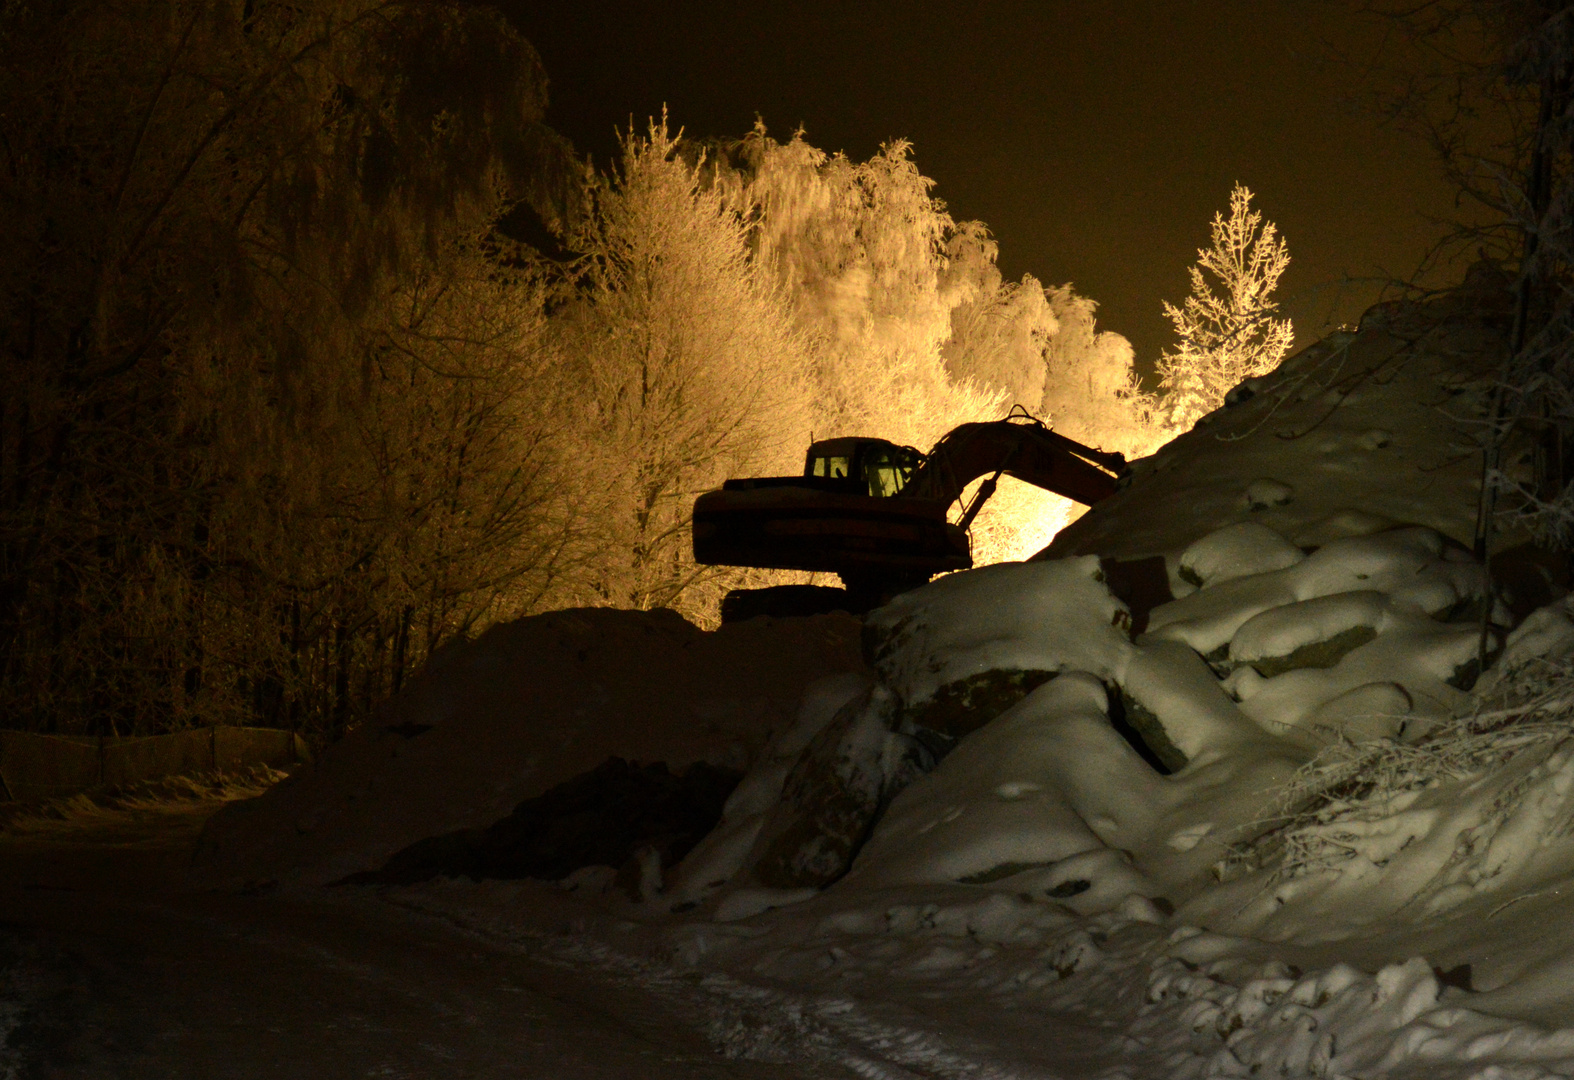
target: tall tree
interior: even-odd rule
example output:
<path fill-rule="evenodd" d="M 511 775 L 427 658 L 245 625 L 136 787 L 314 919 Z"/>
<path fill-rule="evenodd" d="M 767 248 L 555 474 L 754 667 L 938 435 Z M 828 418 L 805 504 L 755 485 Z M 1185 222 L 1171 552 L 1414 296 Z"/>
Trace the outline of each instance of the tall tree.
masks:
<path fill-rule="evenodd" d="M 1574 229 L 1574 10 L 1560 0 L 1433 0 L 1424 4 L 1369 0 L 1368 12 L 1384 19 L 1389 52 L 1379 58 L 1389 76 L 1383 106 L 1429 142 L 1458 193 L 1459 219 L 1417 278 L 1440 267 L 1481 259 L 1495 269 L 1473 276 L 1477 283 L 1506 276 L 1508 290 L 1471 289 L 1481 322 L 1504 327 L 1503 360 L 1481 405 L 1483 473 L 1474 547 L 1480 556 L 1489 554 L 1496 528 L 1529 529 L 1541 542 L 1566 549 L 1574 545 Z"/>
<path fill-rule="evenodd" d="M 1198 262 L 1190 270 L 1191 293 L 1179 308 L 1166 301 L 1163 305 L 1180 341 L 1175 349 L 1165 352 L 1157 365 L 1170 425 L 1183 431 L 1200 417 L 1222 405 L 1226 394 L 1244 379 L 1271 371 L 1287 353 L 1294 338 L 1290 320 L 1273 318 L 1279 305 L 1270 297 L 1289 261 L 1288 246 L 1273 223 L 1264 223 L 1260 212 L 1251 209 L 1252 192 L 1238 183 L 1231 193 L 1229 217 L 1216 212 L 1211 225 L 1211 246 L 1198 251 Z"/>
<path fill-rule="evenodd" d="M 390 675 L 390 657 L 414 663 L 410 624 L 450 634 L 463 604 L 452 558 L 475 534 L 430 511 L 459 484 L 477 487 L 476 461 L 520 458 L 476 448 L 494 435 L 501 403 L 516 392 L 497 372 L 497 355 L 521 344 L 455 312 L 501 305 L 493 274 L 475 269 L 490 221 L 510 198 L 534 199 L 544 214 L 565 213 L 570 200 L 547 197 L 573 175 L 560 144 L 542 124 L 545 80 L 534 52 L 491 11 L 450 3 L 331 0 L 304 6 L 268 0 L 52 0 L 0 10 L 0 345 L 0 711 L 10 723 L 122 732 L 246 717 L 333 727 Z M 379 504 L 383 520 L 421 521 L 422 570 L 370 525 L 371 493 L 416 477 L 414 505 Z M 407 394 L 429 393 L 421 434 L 382 455 L 373 416 Z M 409 446 L 442 446 L 436 460 L 417 461 Z M 378 590 L 390 578 L 408 578 L 414 591 Z M 456 453 L 467 463 L 437 476 Z M 377 603 L 399 595 L 394 614 Z"/>
<path fill-rule="evenodd" d="M 931 192 L 933 182 L 919 172 L 904 141 L 889 143 L 864 163 L 812 147 L 799 132 L 783 144 L 769 137 L 761 126 L 730 150 L 726 160 L 738 170 L 720 179 L 737 187 L 741 209 L 750 215 L 752 257 L 773 276 L 792 306 L 795 319 L 814 346 L 811 375 L 816 393 L 816 432 L 873 434 L 926 449 L 957 423 L 1003 412 L 1001 387 L 953 376 L 940 352 L 951 334 L 951 314 L 963 295 L 946 280 L 951 261 L 948 244 L 974 226 L 958 226 Z"/>
<path fill-rule="evenodd" d="M 1118 333 L 1096 329 L 1096 301 L 1076 294 L 1069 284 L 1047 291 L 1047 301 L 1058 327 L 1044 351 L 1047 371 L 1041 411 L 1064 433 L 1088 444 L 1123 453 L 1130 459 L 1150 454 L 1165 436 L 1155 417 L 1158 405 L 1154 395 L 1143 390 L 1135 372 L 1132 344 Z"/>
<path fill-rule="evenodd" d="M 950 336 L 941 351 L 947 370 L 959 379 L 974 379 L 980 384 L 1005 390 L 1008 402 L 1036 410 L 1044 395 L 1046 373 L 1045 350 L 1060 328 L 1041 284 L 1029 274 L 1019 282 L 1006 282 L 996 264 L 998 245 L 981 222 L 960 222 L 947 244 L 947 264 L 941 279 L 942 295 L 955 305 L 950 312 Z"/>
<path fill-rule="evenodd" d="M 811 426 L 809 373 L 813 352 L 769 270 L 749 257 L 747 217 L 720 186 L 701 182 L 704 161 L 686 161 L 664 122 L 653 122 L 645 134 L 627 133 L 618 171 L 595 182 L 595 209 L 574 240 L 586 257 L 575 300 L 557 319 L 565 378 L 574 389 L 573 411 L 580 434 L 574 457 L 583 474 L 584 520 L 590 546 L 586 602 L 638 608 L 673 607 L 700 618 L 712 617 L 722 590 L 739 575 L 693 564 L 688 529 L 694 496 L 732 476 L 798 470 Z"/>

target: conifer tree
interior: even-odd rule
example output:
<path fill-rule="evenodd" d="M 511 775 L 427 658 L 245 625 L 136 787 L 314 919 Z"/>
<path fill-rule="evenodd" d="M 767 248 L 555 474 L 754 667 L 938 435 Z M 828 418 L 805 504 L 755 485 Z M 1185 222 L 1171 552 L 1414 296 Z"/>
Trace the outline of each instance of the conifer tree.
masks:
<path fill-rule="evenodd" d="M 1216 212 L 1211 227 L 1212 246 L 1198 251 L 1198 263 L 1190 269 L 1191 294 L 1179 308 L 1166 301 L 1163 306 L 1180 339 L 1177 348 L 1164 354 L 1157 365 L 1171 427 L 1187 430 L 1197 419 L 1222 405 L 1226 394 L 1243 380 L 1273 370 L 1288 351 L 1294 338 L 1291 320 L 1273 318 L 1279 306 L 1270 297 L 1289 261 L 1287 245 L 1272 222 L 1264 222 L 1261 213 L 1251 208 L 1252 191 L 1237 183 L 1232 192 L 1229 218 Z"/>

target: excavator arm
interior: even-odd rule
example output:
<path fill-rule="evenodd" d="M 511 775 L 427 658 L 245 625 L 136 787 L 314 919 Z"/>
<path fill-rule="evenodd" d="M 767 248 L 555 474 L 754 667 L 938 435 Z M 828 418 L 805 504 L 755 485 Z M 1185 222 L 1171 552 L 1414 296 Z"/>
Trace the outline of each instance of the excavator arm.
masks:
<path fill-rule="evenodd" d="M 982 476 L 1008 475 L 1089 506 L 1114 493 L 1118 479 L 1127 469 L 1122 455 L 1088 448 L 1029 417 L 1018 419 L 962 424 L 942 437 L 902 493 L 904 497 L 942 499 L 948 504 L 961 496 L 968 484 Z M 968 512 L 976 513 L 977 502 Z"/>

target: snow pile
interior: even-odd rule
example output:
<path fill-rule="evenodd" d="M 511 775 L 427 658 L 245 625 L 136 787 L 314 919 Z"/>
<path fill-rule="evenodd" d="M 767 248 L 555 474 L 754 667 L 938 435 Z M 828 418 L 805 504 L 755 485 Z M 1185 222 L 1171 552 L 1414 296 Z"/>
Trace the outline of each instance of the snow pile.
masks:
<path fill-rule="evenodd" d="M 1433 530 L 1418 527 L 1391 530 L 1369 536 L 1332 541 L 1309 556 L 1281 569 L 1255 574 L 1233 576 L 1152 611 L 1147 632 L 1153 636 L 1182 641 L 1204 655 L 1231 641 L 1246 622 L 1270 608 L 1354 592 L 1377 592 L 1401 609 L 1428 616 L 1447 615 L 1463 602 L 1481 597 L 1485 576 L 1467 552 L 1450 546 Z M 1264 526 L 1253 532 L 1254 545 L 1268 554 L 1277 554 L 1287 542 Z M 1196 548 L 1209 549 L 1219 534 L 1208 534 L 1181 554 L 1181 565 L 1187 565 Z M 1304 621 L 1293 611 L 1280 625 L 1289 626 Z M 1258 648 L 1272 648 L 1270 641 L 1254 640 Z M 1235 527 L 1219 531 L 1237 533 Z"/>
<path fill-rule="evenodd" d="M 210 821 L 198 853 L 200 875 L 216 882 L 270 880 L 325 883 L 379 867 L 394 853 L 427 837 L 491 825 L 522 803 L 615 757 L 642 763 L 664 762 L 676 772 L 696 761 L 743 770 L 754 764 L 774 733 L 791 726 L 806 685 L 825 676 L 862 670 L 856 620 L 843 616 L 751 621 L 704 633 L 673 612 L 584 609 L 556 612 L 501 625 L 437 658 L 375 721 L 356 730 L 258 800 L 233 804 Z"/>
<path fill-rule="evenodd" d="M 1574 1018 L 1574 990 L 1549 991 L 1574 965 L 1574 928 L 1554 948 L 1537 928 L 1547 904 L 1515 905 L 1521 895 L 1559 903 L 1561 883 L 1574 877 L 1574 742 L 1566 723 L 1574 685 L 1546 674 L 1574 650 L 1574 621 L 1566 604 L 1543 610 L 1507 639 L 1504 669 L 1521 672 L 1511 686 L 1495 673 L 1470 695 L 1484 589 L 1481 568 L 1432 529 L 1411 526 L 1332 540 L 1308 554 L 1260 522 L 1205 533 L 1177 553 L 1185 596 L 1150 612 L 1149 630 L 1134 640 L 1090 559 L 995 567 L 918 590 L 873 618 L 877 679 L 903 707 L 886 706 L 888 731 L 912 730 L 927 706 L 957 685 L 1027 668 L 1051 675 L 973 729 L 889 802 L 843 879 L 825 891 L 723 890 L 711 918 L 743 919 L 755 941 L 690 927 L 688 959 L 801 983 L 816 977 L 946 980 L 1022 1004 L 1038 994 L 1060 1011 L 1109 1009 L 1140 991 L 1141 1006 L 1120 1019 L 1128 1045 L 1104 1058 L 1105 1076 L 1520 1076 L 1574 1075 L 1574 1034 L 1545 1032 L 1512 1017 Z M 1163 943 L 1109 947 L 1112 934 L 1163 923 L 1174 906 L 1180 928 Z M 1184 759 L 1166 774 L 1141 752 L 1155 725 Z M 1057 606 L 1037 591 L 1050 578 L 1076 601 Z M 1446 976 L 1419 956 L 1442 949 L 1457 970 Z M 1529 701 L 1525 671 L 1554 688 Z M 1115 723 L 1117 699 L 1132 731 Z"/>
<path fill-rule="evenodd" d="M 1548 1031 L 1471 1007 L 1478 996 L 1457 988 L 1458 972 L 1444 973 L 1414 954 L 1364 970 L 1336 959 L 1303 970 L 1263 943 L 1182 924 L 1171 926 L 1154 905 L 1131 898 L 1117 909 L 1089 917 L 1029 896 L 950 886 L 862 889 L 848 884 L 811 902 L 775 913 L 749 927 L 691 923 L 657 932 L 672 978 L 686 972 L 708 992 L 713 1039 L 731 1057 L 863 1064 L 865 1074 L 963 1076 L 1081 1076 L 1157 1080 L 1266 1076 L 1356 1078 L 1423 1076 L 1440 1080 L 1494 1080 L 1574 1075 L 1574 1030 Z"/>
<path fill-rule="evenodd" d="M 1113 596 L 1094 557 L 1000 565 L 943 578 L 871 614 L 864 629 L 876 680 L 845 679 L 819 688 L 734 794 L 720 827 L 678 869 L 663 898 L 669 912 L 704 908 L 731 920 L 807 897 L 844 877 L 847 889 L 959 883 L 1059 901 L 1087 915 L 1116 909 L 1131 896 L 1177 906 L 1209 894 L 1243 848 L 1283 823 L 1275 814 L 1299 769 L 1323 746 L 1420 739 L 1470 699 L 1461 687 L 1477 654 L 1481 569 L 1431 529 L 1412 527 L 1332 541 L 1308 555 L 1264 524 L 1230 524 L 1187 545 L 1176 561 L 1201 587 L 1150 612 L 1147 632 L 1132 640 L 1127 608 Z M 1363 897 L 1365 889 L 1347 875 L 1342 886 Z M 1445 622 L 1463 610 L 1471 621 Z M 1439 793 L 1459 810 L 1457 794 Z"/>
<path fill-rule="evenodd" d="M 1134 463 L 1131 483 L 1061 531 L 1045 554 L 1052 558 L 1092 553 L 1122 559 L 1165 555 L 1175 586 L 1183 586 L 1178 557 L 1190 543 L 1229 524 L 1254 522 L 1273 529 L 1295 546 L 1319 547 L 1339 538 L 1372 533 L 1399 524 L 1421 525 L 1462 541 L 1472 537 L 1480 474 L 1478 440 L 1504 344 L 1503 330 L 1481 313 L 1509 302 L 1501 276 L 1475 274 L 1459 292 L 1424 305 L 1386 305 L 1369 311 L 1358 332 L 1335 334 L 1287 358 L 1274 372 L 1252 380 L 1223 407 L 1150 457 Z M 1510 531 L 1499 536 L 1500 551 L 1527 538 Z M 1504 455 L 1504 462 L 1517 463 L 1517 446 Z"/>
<path fill-rule="evenodd" d="M 1299 762 L 1276 754 L 1268 739 L 1259 740 L 1256 754 L 1243 752 L 1200 761 L 1170 777 L 1157 774 L 1107 720 L 1105 688 L 1085 673 L 1073 673 L 1052 681 L 967 739 L 930 774 L 908 786 L 890 805 L 847 878 L 848 886 L 886 886 L 922 882 L 961 882 L 1059 900 L 1088 913 L 1116 909 L 1130 896 L 1175 900 L 1197 889 L 1230 844 L 1250 837 L 1259 824 L 1264 795 L 1281 787 Z"/>
<path fill-rule="evenodd" d="M 1480 636 L 1478 611 L 1486 582 L 1480 566 L 1429 528 L 1405 528 L 1334 541 L 1281 569 L 1209 581 L 1208 585 L 1151 612 L 1146 640 L 1181 642 L 1231 672 L 1224 686 L 1246 715 L 1270 732 L 1313 746 L 1340 737 L 1415 736 L 1465 704 L 1460 686 L 1473 676 Z M 1281 557 L 1286 542 L 1264 526 L 1255 527 L 1250 545 L 1241 544 L 1241 526 L 1231 526 L 1194 543 L 1179 557 L 1182 567 L 1207 562 L 1193 553 L 1216 549 L 1221 532 L 1236 546 L 1263 552 L 1262 561 Z"/>
<path fill-rule="evenodd" d="M 883 885 L 952 881 L 977 883 L 1006 880 L 1006 889 L 1053 892 L 1058 882 L 1083 879 L 1103 903 L 1117 905 L 1129 894 L 1159 895 L 1160 890 L 1118 856 L 1067 870 L 1064 865 L 1075 856 L 1107 856 L 1154 831 L 1155 785 L 1162 782 L 1110 725 L 1104 715 L 1105 693 L 1098 681 L 1079 673 L 1063 676 L 1035 690 L 1025 700 L 966 739 L 933 772 L 910 785 L 893 801 L 852 869 L 851 882 L 874 881 Z"/>
<path fill-rule="evenodd" d="M 1517 676 L 1512 687 L 1499 680 L 1477 698 L 1484 706 L 1408 746 L 1381 739 L 1338 747 L 1314 761 L 1284 794 L 1285 822 L 1244 851 L 1229 875 L 1240 879 L 1195 900 L 1188 916 L 1268 939 L 1307 942 L 1347 938 L 1362 927 L 1485 907 L 1492 918 L 1523 896 L 1557 884 L 1574 872 L 1574 731 L 1568 721 L 1574 706 L 1574 671 L 1546 666 Z M 1500 949 L 1494 982 L 1511 976 Z"/>
<path fill-rule="evenodd" d="M 1180 556 L 1178 574 L 1182 580 L 1194 586 L 1217 585 L 1236 578 L 1271 572 L 1293 566 L 1305 559 L 1305 553 L 1260 522 L 1247 521 L 1224 527 L 1190 545 Z"/>
<path fill-rule="evenodd" d="M 1574 1032 L 1537 1029 L 1574 1021 L 1574 602 L 1547 605 L 1509 634 L 1509 606 L 1486 606 L 1485 574 L 1457 542 L 1471 533 L 1478 462 L 1471 439 L 1499 338 L 1477 320 L 1468 293 L 1424 314 L 1393 308 L 1297 356 L 1138 469 L 1129 487 L 1065 531 L 1044 558 L 944 577 L 869 615 L 862 636 L 872 673 L 851 656 L 848 622 L 743 623 L 709 637 L 656 616 L 572 613 L 481 641 L 412 694 L 393 721 L 281 788 L 246 846 L 317 880 L 387 857 L 391 840 L 486 824 L 526 795 L 616 753 L 635 760 L 715 760 L 748 768 L 713 830 L 677 868 L 648 868 L 634 897 L 613 888 L 614 867 L 581 869 L 556 887 L 420 886 L 405 897 L 451 910 L 487 897 L 519 920 L 536 888 L 599 913 L 604 934 L 653 957 L 640 975 L 703 988 L 717 1045 L 736 1056 L 835 1062 L 869 1075 L 1095 1076 L 1107 1080 L 1252 1076 L 1515 1078 L 1574 1075 Z M 1164 596 L 1125 603 L 1118 571 L 1145 559 Z M 438 776 L 405 814 L 400 749 Z M 574 651 L 606 645 L 607 661 L 578 678 Z M 232 813 L 214 841 L 245 834 L 245 817 Z M 1498 664 L 1477 680 L 1482 643 Z"/>

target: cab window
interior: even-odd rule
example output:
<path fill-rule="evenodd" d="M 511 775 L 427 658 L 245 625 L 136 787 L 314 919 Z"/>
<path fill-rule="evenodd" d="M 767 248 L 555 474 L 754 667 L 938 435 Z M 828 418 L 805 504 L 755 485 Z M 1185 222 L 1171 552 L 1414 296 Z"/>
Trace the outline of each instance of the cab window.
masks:
<path fill-rule="evenodd" d="M 864 470 L 870 494 L 877 497 L 889 497 L 898 494 L 910 479 L 917 463 L 915 454 L 903 448 L 870 447 L 866 452 Z"/>
<path fill-rule="evenodd" d="M 816 477 L 835 478 L 846 478 L 850 471 L 850 458 L 846 456 L 818 456 L 813 459 L 812 475 Z"/>

